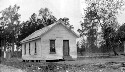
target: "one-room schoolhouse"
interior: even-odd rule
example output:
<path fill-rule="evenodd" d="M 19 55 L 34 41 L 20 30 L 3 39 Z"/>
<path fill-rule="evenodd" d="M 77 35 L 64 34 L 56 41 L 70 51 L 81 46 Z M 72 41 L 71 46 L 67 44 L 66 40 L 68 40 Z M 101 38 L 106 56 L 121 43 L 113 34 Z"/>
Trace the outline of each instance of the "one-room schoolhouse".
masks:
<path fill-rule="evenodd" d="M 68 27 L 62 22 L 57 22 L 53 24 L 52 24 L 41 29 L 36 31 L 27 37 L 23 40 L 21 41 L 22 45 L 22 59 L 25 60 L 50 60 L 65 59 L 69 58 L 76 59 L 77 57 L 77 53 L 76 40 L 79 36 L 72 30 Z"/>

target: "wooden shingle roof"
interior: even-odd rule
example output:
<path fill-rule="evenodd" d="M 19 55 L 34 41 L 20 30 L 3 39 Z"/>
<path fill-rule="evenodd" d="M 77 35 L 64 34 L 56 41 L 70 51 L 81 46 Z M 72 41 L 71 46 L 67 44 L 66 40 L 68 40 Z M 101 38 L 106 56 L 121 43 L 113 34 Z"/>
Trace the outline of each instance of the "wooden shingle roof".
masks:
<path fill-rule="evenodd" d="M 30 41 L 35 40 L 39 38 L 40 38 L 40 36 L 48 31 L 53 27 L 58 24 L 62 24 L 62 25 L 64 24 L 61 23 L 57 23 L 59 22 L 55 23 L 45 27 L 34 32 L 30 35 L 21 41 L 21 43 L 29 42 Z M 71 30 L 66 26 L 64 25 L 65 27 L 67 28 L 74 34 L 78 37 L 79 37 L 75 32 Z"/>

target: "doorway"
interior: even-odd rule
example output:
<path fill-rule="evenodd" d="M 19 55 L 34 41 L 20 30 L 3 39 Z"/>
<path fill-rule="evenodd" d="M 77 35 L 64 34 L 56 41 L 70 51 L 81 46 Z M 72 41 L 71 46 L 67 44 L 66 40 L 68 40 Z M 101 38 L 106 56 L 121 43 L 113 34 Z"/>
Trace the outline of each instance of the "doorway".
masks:
<path fill-rule="evenodd" d="M 63 56 L 69 56 L 69 40 L 63 40 Z"/>

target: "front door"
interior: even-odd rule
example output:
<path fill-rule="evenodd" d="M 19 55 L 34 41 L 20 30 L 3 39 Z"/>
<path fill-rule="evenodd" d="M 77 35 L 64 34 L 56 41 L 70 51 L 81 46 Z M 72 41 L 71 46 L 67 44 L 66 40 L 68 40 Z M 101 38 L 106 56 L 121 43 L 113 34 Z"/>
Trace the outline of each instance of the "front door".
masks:
<path fill-rule="evenodd" d="M 69 40 L 63 40 L 63 55 L 65 56 L 69 56 Z"/>

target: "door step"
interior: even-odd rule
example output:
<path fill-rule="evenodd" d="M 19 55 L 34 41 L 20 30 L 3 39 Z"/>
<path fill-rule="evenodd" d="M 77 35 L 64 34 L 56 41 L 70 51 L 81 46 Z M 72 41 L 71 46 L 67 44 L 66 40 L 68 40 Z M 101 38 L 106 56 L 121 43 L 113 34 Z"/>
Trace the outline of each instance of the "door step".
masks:
<path fill-rule="evenodd" d="M 63 56 L 63 59 L 67 61 L 72 61 L 74 59 L 70 56 Z"/>

